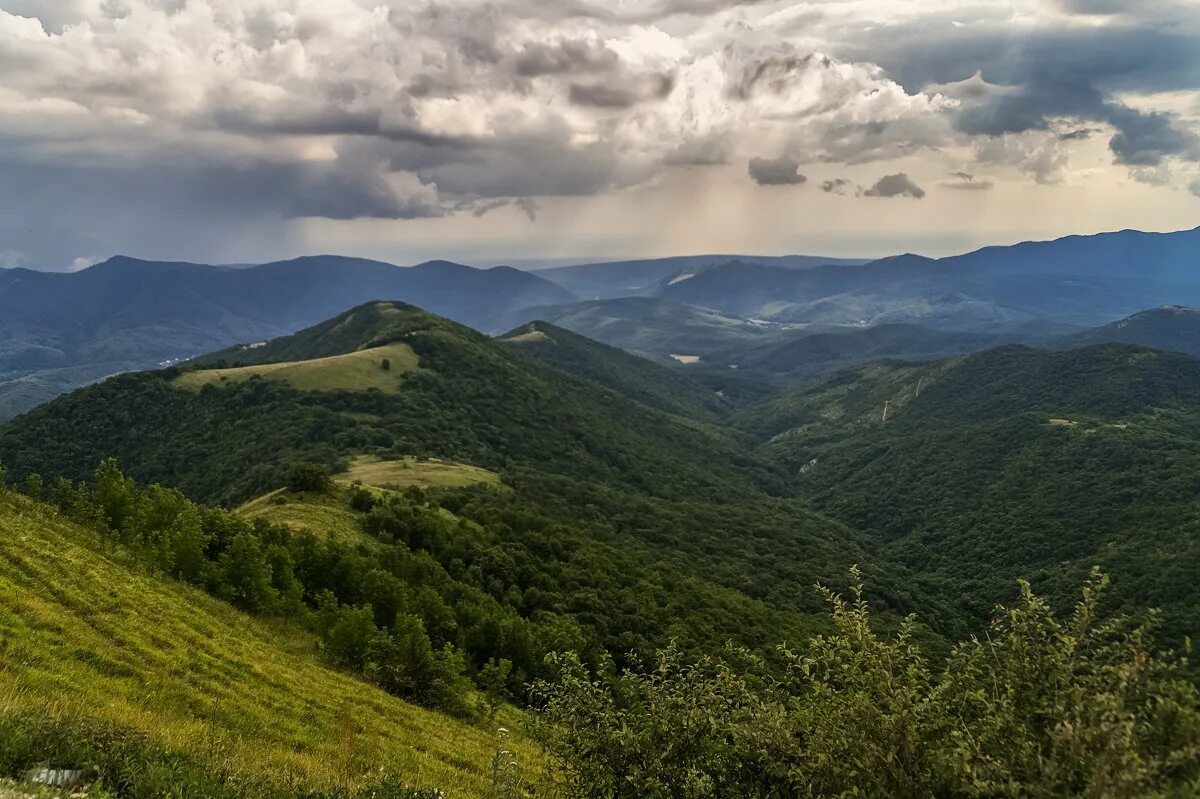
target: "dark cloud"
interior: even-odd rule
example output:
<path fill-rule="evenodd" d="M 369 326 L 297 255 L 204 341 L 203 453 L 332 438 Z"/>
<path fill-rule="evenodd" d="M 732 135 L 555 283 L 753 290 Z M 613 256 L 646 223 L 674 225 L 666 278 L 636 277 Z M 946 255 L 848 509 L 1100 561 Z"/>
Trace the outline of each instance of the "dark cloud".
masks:
<path fill-rule="evenodd" d="M 749 161 L 748 168 L 748 173 L 755 182 L 762 186 L 793 185 L 803 184 L 807 179 L 805 175 L 799 173 L 799 164 L 793 159 L 786 157 L 777 158 L 754 158 Z"/>
<path fill-rule="evenodd" d="M 483 200 L 458 204 L 454 209 L 461 211 L 470 211 L 474 217 L 479 218 L 493 211 L 508 207 L 513 207 L 525 214 L 529 221 L 536 221 L 537 215 L 540 209 L 536 201 L 531 198 L 513 198 L 511 199 L 501 199 Z"/>
<path fill-rule="evenodd" d="M 833 62 L 827 57 L 812 54 L 805 56 L 771 56 L 746 65 L 742 73 L 731 80 L 727 91 L 733 99 L 748 100 L 757 94 L 780 94 L 787 90 L 799 76 L 814 67 L 829 68 Z"/>
<path fill-rule="evenodd" d="M 1061 141 L 1070 141 L 1087 140 L 1093 135 L 1100 132 L 1098 128 L 1079 128 L 1058 133 L 1058 139 Z"/>
<path fill-rule="evenodd" d="M 1200 158 L 1196 135 L 1177 127 L 1172 117 L 1161 113 L 1136 110 L 1106 96 L 1086 79 L 1044 75 L 1018 87 L 996 87 L 965 102 L 955 121 L 956 128 L 970 135 L 998 136 L 1003 134 L 1051 130 L 1056 120 L 1063 117 L 1111 125 L 1116 131 L 1109 144 L 1116 163 L 1130 165 L 1156 165 L 1169 156 Z M 1082 127 L 1057 136 L 1061 141 L 1087 138 L 1094 129 Z"/>
<path fill-rule="evenodd" d="M 1110 105 L 1108 122 L 1114 125 L 1118 131 L 1108 143 L 1117 163 L 1134 166 L 1154 166 L 1160 164 L 1166 156 L 1183 155 L 1192 160 L 1200 160 L 1200 142 L 1195 134 L 1178 129 L 1173 125 L 1171 117 L 1158 112 L 1142 113 L 1122 106 Z"/>
<path fill-rule="evenodd" d="M 1104 15 L 1121 14 L 1141 10 L 1161 4 L 1155 0 L 1056 0 L 1058 6 L 1069 12 L 1084 15 Z"/>
<path fill-rule="evenodd" d="M 576 105 L 615 110 L 626 109 L 645 102 L 663 100 L 671 94 L 675 84 L 675 75 L 668 73 L 658 73 L 645 75 L 625 77 L 614 77 L 602 83 L 572 83 L 569 89 L 569 97 L 571 102 Z"/>
<path fill-rule="evenodd" d="M 839 194 L 843 194 L 852 186 L 852 182 L 843 178 L 836 178 L 824 181 L 820 185 L 821 190 L 827 193 Z"/>
<path fill-rule="evenodd" d="M 882 177 L 872 186 L 864 191 L 864 196 L 886 198 L 905 196 L 920 199 L 924 197 L 926 192 L 916 184 L 904 173 L 897 173 Z"/>
<path fill-rule="evenodd" d="M 988 190 L 992 189 L 994 185 L 994 181 L 987 178 L 980 178 L 973 174 L 959 171 L 952 174 L 951 179 L 944 181 L 939 184 L 944 187 L 952 189 L 973 191 Z"/>

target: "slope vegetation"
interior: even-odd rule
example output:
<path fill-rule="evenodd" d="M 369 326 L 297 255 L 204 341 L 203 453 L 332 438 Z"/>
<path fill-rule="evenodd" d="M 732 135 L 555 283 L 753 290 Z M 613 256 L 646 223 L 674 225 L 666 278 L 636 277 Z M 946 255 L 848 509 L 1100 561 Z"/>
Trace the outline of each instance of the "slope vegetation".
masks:
<path fill-rule="evenodd" d="M 103 776 L 136 781 L 143 790 L 156 778 L 164 790 L 198 790 L 232 782 L 239 793 L 343 790 L 377 785 L 383 776 L 464 798 L 486 794 L 495 737 L 488 731 L 412 706 L 322 664 L 313 639 L 296 629 L 255 620 L 202 593 L 127 564 L 127 559 L 48 507 L 10 494 L 0 498 L 0 637 L 4 642 L 0 684 L 0 733 L 19 734 L 0 745 L 0 756 L 19 759 L 22 740 L 45 747 L 29 753 L 40 759 L 57 744 L 74 739 L 74 747 L 102 741 L 103 750 L 89 752 L 113 769 L 151 769 L 150 774 L 108 773 Z M 136 751 L 141 765 L 118 761 Z M 34 765 L 11 760 L 3 765 L 11 768 Z M 188 784 L 194 777 L 210 780 L 211 785 Z M 530 749 L 519 750 L 528 765 Z"/>
<path fill-rule="evenodd" d="M 418 357 L 407 344 L 397 343 L 344 354 L 297 361 L 287 361 L 250 366 L 190 371 L 175 379 L 178 385 L 193 389 L 226 382 L 238 383 L 258 378 L 282 382 L 300 391 L 365 391 L 374 389 L 388 394 L 398 393 L 401 386 L 401 374 L 418 369 Z"/>
<path fill-rule="evenodd" d="M 1200 565 L 1200 533 L 1195 514 L 1195 476 L 1200 470 L 1200 362 L 1181 355 L 1121 345 L 1108 345 L 1058 353 L 1015 347 L 1000 348 L 947 364 L 919 395 L 899 404 L 887 423 L 875 421 L 845 437 L 791 458 L 818 457 L 817 463 L 796 479 L 824 510 L 875 537 L 881 554 L 921 571 L 926 588 L 976 614 L 984 614 L 1017 576 L 1030 577 L 1061 602 L 1092 565 L 1099 564 L 1112 574 L 1116 599 L 1128 607 L 1164 607 L 1176 642 L 1200 627 L 1200 596 L 1192 576 Z M 912 379 L 886 392 L 894 399 Z M 828 389 L 808 395 L 817 399 L 833 391 L 833 380 Z"/>
<path fill-rule="evenodd" d="M 717 418 L 726 408 L 726 404 L 710 389 L 675 370 L 581 336 L 547 322 L 535 321 L 508 333 L 500 339 L 516 351 L 562 371 L 589 380 L 657 410 L 711 420 Z"/>

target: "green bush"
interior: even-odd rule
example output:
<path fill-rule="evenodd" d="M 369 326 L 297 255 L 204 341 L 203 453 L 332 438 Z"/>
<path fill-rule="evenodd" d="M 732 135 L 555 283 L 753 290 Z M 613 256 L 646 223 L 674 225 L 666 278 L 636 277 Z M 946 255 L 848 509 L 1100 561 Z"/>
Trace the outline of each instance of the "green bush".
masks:
<path fill-rule="evenodd" d="M 318 464 L 307 462 L 301 462 L 293 465 L 288 472 L 287 488 L 294 492 L 313 492 L 322 493 L 328 491 L 332 485 L 328 469 Z"/>
<path fill-rule="evenodd" d="M 941 667 L 931 666 L 914 640 L 911 618 L 890 639 L 877 636 L 859 584 L 849 602 L 827 591 L 835 634 L 813 638 L 801 653 L 781 649 L 788 671 L 778 681 L 763 661 L 735 651 L 727 658 L 690 662 L 672 648 L 660 654 L 656 668 L 596 679 L 571 655 L 555 657 L 556 679 L 535 686 L 541 709 L 536 732 L 554 760 L 561 789 L 569 796 L 593 799 L 805 796 L 918 797 L 1193 797 L 1200 788 L 1200 694 L 1182 675 L 1182 661 L 1153 651 L 1154 615 L 1139 624 L 1125 618 L 1099 619 L 1098 602 L 1107 580 L 1095 573 L 1071 617 L 1061 622 L 1024 582 L 1016 605 L 997 609 L 986 636 L 963 641 Z"/>

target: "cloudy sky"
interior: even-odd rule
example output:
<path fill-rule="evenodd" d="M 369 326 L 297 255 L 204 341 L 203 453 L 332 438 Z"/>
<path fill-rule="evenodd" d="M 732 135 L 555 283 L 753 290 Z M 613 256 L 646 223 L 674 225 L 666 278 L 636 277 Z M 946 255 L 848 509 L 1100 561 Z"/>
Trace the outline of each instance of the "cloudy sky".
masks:
<path fill-rule="evenodd" d="M 1185 0 L 472 0 L 0 0 L 0 265 L 69 270 L 119 252 L 153 258 L 248 262 L 321 251 L 365 255 L 405 263 L 442 256 L 473 262 L 723 252 L 879 255 L 906 250 L 938 255 L 990 243 L 1123 228 L 1170 230 L 1200 225 L 1200 2 Z"/>

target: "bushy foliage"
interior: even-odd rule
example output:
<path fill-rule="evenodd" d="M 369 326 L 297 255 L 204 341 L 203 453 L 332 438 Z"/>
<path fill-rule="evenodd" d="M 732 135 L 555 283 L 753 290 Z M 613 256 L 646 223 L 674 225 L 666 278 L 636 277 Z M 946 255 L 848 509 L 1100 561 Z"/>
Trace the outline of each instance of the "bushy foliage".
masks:
<path fill-rule="evenodd" d="M 121 472 L 115 461 L 105 460 L 96 470 L 92 489 L 61 480 L 53 495 L 61 511 L 94 527 L 150 567 L 196 585 L 250 613 L 283 616 L 309 626 L 320 635 L 330 662 L 371 678 L 386 690 L 425 705 L 461 715 L 473 715 L 467 660 L 448 637 L 440 640 L 435 651 L 421 618 L 405 610 L 428 614 L 440 631 L 455 627 L 457 619 L 420 573 L 432 566 L 407 549 L 393 551 L 382 569 L 371 556 L 352 547 L 260 522 L 251 522 L 230 512 L 196 505 L 177 491 L 155 486 L 141 488 Z M 495 654 L 490 650 L 479 665 Z"/>
<path fill-rule="evenodd" d="M 302 462 L 293 464 L 288 474 L 287 489 L 296 492 L 323 492 L 329 490 L 331 483 L 328 469 L 322 465 L 309 462 Z"/>
<path fill-rule="evenodd" d="M 1153 650 L 1154 616 L 1140 622 L 1098 615 L 1105 579 L 1097 573 L 1089 580 L 1073 613 L 1063 621 L 1023 583 L 1016 604 L 996 611 L 986 636 L 962 641 L 943 664 L 934 667 L 913 640 L 911 620 L 890 638 L 877 635 L 859 584 L 848 601 L 826 591 L 835 633 L 813 638 L 801 650 L 780 649 L 787 668 L 781 679 L 763 661 L 744 655 L 690 661 L 674 648 L 663 651 L 653 669 L 592 677 L 573 655 L 555 656 L 556 678 L 536 686 L 542 709 L 537 732 L 556 762 L 560 786 L 567 796 L 595 799 L 646 797 L 916 797 L 1189 797 L 1200 789 L 1200 694 L 1181 674 L 1179 660 Z"/>

